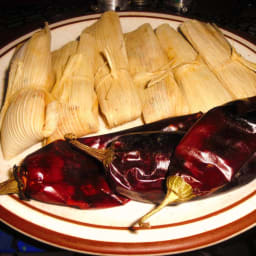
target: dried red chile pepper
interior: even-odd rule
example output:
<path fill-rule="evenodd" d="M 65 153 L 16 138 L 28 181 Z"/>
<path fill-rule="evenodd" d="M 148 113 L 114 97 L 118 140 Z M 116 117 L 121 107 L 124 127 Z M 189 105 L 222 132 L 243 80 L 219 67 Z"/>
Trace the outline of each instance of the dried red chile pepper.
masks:
<path fill-rule="evenodd" d="M 181 132 L 142 132 L 138 133 L 131 133 L 120 136 L 111 142 L 107 148 L 102 150 L 90 148 L 86 145 L 81 143 L 71 136 L 68 138 L 72 144 L 101 161 L 106 169 L 106 176 L 118 193 L 131 199 L 139 201 L 160 203 L 165 195 L 165 181 L 171 159 L 175 148 L 178 144 L 184 134 Z"/>
<path fill-rule="evenodd" d="M 19 194 L 22 199 L 33 199 L 48 203 L 75 207 L 83 209 L 92 208 L 103 208 L 121 205 L 126 203 L 130 200 L 122 196 L 117 195 L 113 189 L 111 189 L 104 175 L 98 162 L 73 149 L 64 141 L 58 140 L 46 146 L 25 158 L 20 166 L 14 168 L 14 175 L 19 187 Z"/>
<path fill-rule="evenodd" d="M 101 164 L 93 158 L 78 151 L 73 149 L 66 141 L 56 141 L 27 156 L 19 167 L 14 167 L 14 178 L 0 184 L 0 194 L 15 193 L 19 193 L 22 199 L 34 199 L 48 203 L 71 206 L 85 209 L 88 208 L 103 208 L 116 206 L 127 203 L 130 200 L 125 197 L 120 195 L 116 192 L 115 188 L 110 186 Z M 119 136 L 127 132 L 145 130 L 155 130 L 162 129 L 167 131 L 174 130 L 180 130 L 185 131 L 201 116 L 201 112 L 197 114 L 166 119 L 161 121 L 119 132 L 97 136 L 89 137 L 79 139 L 82 143 L 87 144 L 96 148 L 105 148 L 108 143 Z"/>
<path fill-rule="evenodd" d="M 186 134 L 182 139 L 176 148 L 174 155 L 169 167 L 169 172 L 166 185 L 167 189 L 166 197 L 160 205 L 139 220 L 141 226 L 146 225 L 145 220 L 165 206 L 173 202 L 182 202 L 198 196 L 209 194 L 228 184 L 228 187 L 233 187 L 238 184 L 247 182 L 256 177 L 256 169 L 254 168 L 256 163 L 255 155 L 256 149 L 256 96 L 248 99 L 235 101 L 213 109 L 206 113 Z"/>

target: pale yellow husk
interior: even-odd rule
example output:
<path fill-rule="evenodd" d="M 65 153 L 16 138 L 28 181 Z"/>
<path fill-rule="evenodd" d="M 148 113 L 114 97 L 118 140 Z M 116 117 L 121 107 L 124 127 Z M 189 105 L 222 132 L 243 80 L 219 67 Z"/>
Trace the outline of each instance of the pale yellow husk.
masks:
<path fill-rule="evenodd" d="M 145 123 L 149 123 L 155 121 L 172 116 L 187 114 L 189 110 L 184 97 L 179 87 L 175 81 L 170 67 L 170 63 L 167 55 L 162 48 L 150 24 L 144 24 L 135 30 L 126 34 L 125 35 L 125 39 L 131 74 L 132 74 L 136 86 L 139 91 L 141 101 L 143 105 L 142 109 L 143 119 Z"/>
<path fill-rule="evenodd" d="M 168 55 L 163 51 L 151 25 L 146 23 L 139 27 L 135 30 L 124 35 L 126 46 L 129 63 L 129 67 L 130 73 L 134 76 L 137 74 L 144 72 L 156 72 L 169 63 Z"/>
<path fill-rule="evenodd" d="M 164 75 L 159 80 L 155 82 L 150 86 L 145 88 L 142 93 L 144 98 L 143 111 L 143 118 L 145 123 L 149 123 L 169 117 L 174 116 L 178 116 L 187 114 L 191 112 L 189 108 L 187 100 L 182 90 L 175 80 L 171 71 L 166 71 Z"/>
<path fill-rule="evenodd" d="M 39 142 L 44 138 L 50 135 L 56 130 L 58 117 L 58 103 L 54 101 L 51 95 L 45 91 L 46 90 L 29 88 L 30 89 L 23 89 L 13 95 L 8 108 L 4 117 L 1 132 L 1 143 L 3 155 L 5 159 L 11 159 L 31 146 Z"/>
<path fill-rule="evenodd" d="M 203 59 L 229 92 L 235 98 L 244 98 L 256 95 L 256 74 L 253 70 L 255 70 L 255 65 L 245 60 L 244 61 L 242 56 L 236 55 L 233 54 L 233 48 L 218 28 L 214 25 L 209 24 L 197 21 L 197 20 L 185 21 L 180 27 L 181 30 L 186 37 Z"/>
<path fill-rule="evenodd" d="M 99 127 L 98 114 L 98 102 L 94 88 L 95 52 L 95 39 L 91 36 L 89 34 L 83 33 L 80 38 L 76 52 L 69 56 L 66 65 L 60 78 L 56 83 L 53 89 L 52 94 L 60 103 L 58 127 L 54 133 L 46 139 L 46 144 L 58 139 L 63 139 L 65 134 L 70 133 L 74 133 L 78 137 L 86 135 L 86 134 L 98 131 Z M 68 55 L 60 55 L 64 58 Z"/>
<path fill-rule="evenodd" d="M 156 35 L 160 42 L 161 46 L 167 54 L 171 62 L 171 66 L 174 67 L 182 64 L 187 63 L 193 62 L 196 58 L 198 54 L 197 53 L 184 37 L 176 30 L 168 24 L 163 24 L 159 26 L 158 26 L 155 31 Z"/>
<path fill-rule="evenodd" d="M 52 52 L 52 63 L 53 71 L 55 75 L 55 84 L 58 83 L 61 78 L 68 60 L 71 55 L 75 54 L 77 50 L 78 42 L 76 39 L 75 41 L 73 41 L 69 42 L 60 48 Z"/>
<path fill-rule="evenodd" d="M 228 92 L 216 76 L 198 55 L 198 54 L 184 37 L 176 30 L 171 27 L 167 24 L 163 24 L 156 28 L 156 34 L 163 48 L 167 53 L 171 61 L 175 79 L 182 90 L 189 106 L 190 112 L 193 113 L 201 111 L 205 112 L 214 107 L 225 103 L 233 99 L 232 95 Z"/>
<path fill-rule="evenodd" d="M 85 29 L 83 33 L 89 33 L 96 39 L 97 51 L 96 61 L 95 88 L 97 96 L 99 101 L 100 109 L 109 127 L 113 127 L 138 118 L 141 114 L 141 105 L 138 93 L 129 72 L 128 60 L 123 35 L 119 18 L 117 13 L 111 11 L 103 14 L 99 20 L 91 26 Z"/>
<path fill-rule="evenodd" d="M 5 98 L 4 104 L 1 110 L 0 119 L 0 127 L 4 116 L 10 102 L 10 99 L 15 93 L 24 88 L 36 88 L 41 89 L 50 90 L 54 82 L 54 78 L 52 68 L 51 55 L 50 48 L 51 40 L 51 36 L 47 23 L 45 28 L 33 34 L 31 38 L 22 45 L 18 47 L 11 61 L 9 74 L 8 79 L 8 85 L 6 93 Z"/>
<path fill-rule="evenodd" d="M 57 112 L 58 104 L 51 97 L 48 92 L 52 88 L 54 81 L 52 66 L 50 47 L 51 41 L 51 36 L 47 23 L 45 28 L 33 34 L 31 38 L 22 45 L 18 47 L 11 61 L 7 90 L 5 100 L 1 112 L 1 144 L 4 157 L 10 159 L 20 153 L 25 149 L 42 140 L 45 136 L 49 136 L 56 129 L 58 116 Z"/>
<path fill-rule="evenodd" d="M 232 95 L 223 87 L 221 83 L 212 71 L 208 67 L 207 65 L 198 58 L 198 59 L 193 62 L 185 64 L 178 66 L 174 69 L 174 76 L 177 82 L 182 89 L 187 99 L 191 113 L 195 113 L 201 111 L 206 112 L 212 108 L 223 104 L 233 100 Z"/>

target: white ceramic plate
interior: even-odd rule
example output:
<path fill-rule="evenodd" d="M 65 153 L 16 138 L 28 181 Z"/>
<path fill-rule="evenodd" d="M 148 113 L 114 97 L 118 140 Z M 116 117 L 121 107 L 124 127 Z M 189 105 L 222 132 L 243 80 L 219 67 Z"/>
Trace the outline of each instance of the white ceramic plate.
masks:
<path fill-rule="evenodd" d="M 205 199 L 189 202 L 175 206 L 167 207 L 151 219 L 152 229 L 140 230 L 136 233 L 132 233 L 127 229 L 132 223 L 151 209 L 154 205 L 135 202 L 131 202 L 121 207 L 99 210 L 81 210 L 58 206 L 44 204 L 36 201 L 25 202 L 20 200 L 15 196 L 0 196 L 0 219 L 7 224 L 21 232 L 36 239 L 55 246 L 79 252 L 94 254 L 129 255 L 156 255 L 179 253 L 193 250 L 212 245 L 230 238 L 254 226 L 256 222 L 256 179 L 250 183 L 237 189 Z M 93 23 L 100 15 L 90 15 L 71 19 L 51 25 L 52 35 L 52 49 L 58 48 L 67 42 L 76 38 L 84 28 Z M 155 27 L 163 23 L 168 23 L 176 28 L 185 18 L 163 14 L 136 12 L 124 12 L 120 14 L 123 31 L 128 32 L 147 22 Z M 250 60 L 256 61 L 256 46 L 237 35 L 224 31 L 225 35 L 241 54 Z M 32 32 L 12 42 L 0 50 L 0 80 L 3 87 L 9 61 L 16 45 L 30 37 Z M 4 161 L 0 154 L 0 162 L 1 167 L 0 182 L 8 178 L 8 171 L 13 165 L 18 163 L 24 156 L 40 147 L 40 145 L 36 145 L 11 161 Z M 116 130 L 140 124 L 139 119 L 122 127 L 115 128 Z M 101 132 L 106 132 L 103 126 Z"/>

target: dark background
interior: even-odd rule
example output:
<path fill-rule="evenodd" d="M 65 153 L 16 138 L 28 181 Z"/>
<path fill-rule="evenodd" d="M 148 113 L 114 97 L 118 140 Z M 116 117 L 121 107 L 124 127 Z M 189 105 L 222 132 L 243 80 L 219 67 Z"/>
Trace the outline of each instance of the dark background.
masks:
<path fill-rule="evenodd" d="M 36 0 L 1 0 L 0 7 L 0 47 L 26 33 L 43 26 L 44 22 L 53 23 L 65 19 L 102 11 L 102 9 L 97 5 L 97 1 L 75 0 L 46 0 L 42 1 Z M 126 10 L 148 11 L 170 13 L 199 19 L 215 23 L 221 27 L 237 33 L 256 44 L 256 0 L 193 0 L 191 5 L 186 13 L 179 13 L 168 5 L 168 1 L 160 0 L 148 0 L 146 5 L 138 5 L 135 1 L 131 1 Z M 80 255 L 80 254 L 67 251 L 41 243 L 23 235 L 0 222 L 0 255 L 64 255 Z M 185 254 L 179 254 L 179 256 L 256 256 L 256 229 L 254 228 L 246 232 L 220 244 Z"/>

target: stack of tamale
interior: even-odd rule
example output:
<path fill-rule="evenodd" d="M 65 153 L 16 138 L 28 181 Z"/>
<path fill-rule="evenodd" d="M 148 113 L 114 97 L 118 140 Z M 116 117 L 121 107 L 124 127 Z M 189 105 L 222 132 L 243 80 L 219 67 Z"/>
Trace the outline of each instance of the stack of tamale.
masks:
<path fill-rule="evenodd" d="M 125 34 L 125 40 L 131 74 L 139 91 L 140 97 L 143 105 L 142 112 L 144 121 L 147 123 L 162 119 L 171 116 L 181 115 L 188 113 L 186 101 L 179 87 L 173 77 L 168 57 L 161 47 L 159 42 L 150 24 L 144 24 L 132 32 Z"/>
<path fill-rule="evenodd" d="M 247 65 L 247 64 L 240 55 L 234 54 L 234 50 L 221 31 L 214 25 L 195 20 L 187 21 L 180 25 L 180 29 L 187 39 L 193 46 L 205 62 L 218 78 L 229 92 L 235 98 L 244 98 L 256 95 L 256 73 L 252 71 L 254 65 Z"/>
<path fill-rule="evenodd" d="M 94 90 L 94 77 L 95 61 L 94 61 L 96 52 L 95 43 L 95 39 L 87 33 L 83 33 L 81 36 L 79 41 L 72 41 L 53 53 L 53 65 L 56 76 L 56 82 L 51 93 L 58 101 L 60 105 L 58 120 L 58 126 L 55 132 L 45 140 L 47 144 L 57 139 L 63 139 L 65 134 L 69 133 L 73 133 L 77 136 L 83 136 L 89 133 L 95 132 L 99 129 L 98 114 L 98 103 L 95 91 Z"/>
<path fill-rule="evenodd" d="M 163 48 L 167 53 L 171 61 L 173 69 L 174 76 L 178 84 L 182 90 L 188 102 L 190 113 L 194 113 L 200 111 L 205 112 L 214 107 L 225 103 L 233 99 L 232 95 L 225 88 L 216 76 L 203 61 L 197 53 L 184 37 L 177 31 L 167 24 L 163 24 L 156 28 L 156 34 Z"/>
<path fill-rule="evenodd" d="M 95 88 L 99 103 L 100 109 L 109 127 L 113 127 L 135 119 L 141 116 L 141 105 L 140 100 L 129 71 L 128 60 L 123 35 L 119 18 L 116 12 L 109 11 L 103 14 L 99 20 L 91 26 L 85 29 L 83 33 L 88 33 L 94 37 L 96 41 L 96 55 Z"/>

